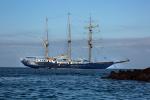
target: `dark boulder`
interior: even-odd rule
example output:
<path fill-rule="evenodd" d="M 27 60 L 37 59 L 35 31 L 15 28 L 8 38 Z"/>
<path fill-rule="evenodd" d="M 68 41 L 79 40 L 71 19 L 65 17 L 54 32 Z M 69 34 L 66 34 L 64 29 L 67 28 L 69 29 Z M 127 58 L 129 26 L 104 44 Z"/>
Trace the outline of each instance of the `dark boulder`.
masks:
<path fill-rule="evenodd" d="M 117 72 L 113 71 L 106 77 L 104 77 L 110 79 L 125 80 L 132 80 L 145 81 L 150 82 L 150 68 L 147 68 L 143 70 L 136 70 L 138 69 L 134 70 L 120 70 Z"/>

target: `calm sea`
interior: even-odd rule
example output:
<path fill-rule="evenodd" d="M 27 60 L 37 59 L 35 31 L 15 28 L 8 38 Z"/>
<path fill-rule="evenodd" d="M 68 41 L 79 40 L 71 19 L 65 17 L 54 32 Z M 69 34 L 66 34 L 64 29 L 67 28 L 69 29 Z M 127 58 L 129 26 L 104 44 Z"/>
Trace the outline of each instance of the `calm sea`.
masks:
<path fill-rule="evenodd" d="M 32 100 L 84 100 L 135 100 L 150 100 L 150 83 L 134 81 L 117 80 L 105 79 L 101 79 L 101 77 L 108 75 L 110 72 L 110 70 L 82 70 L 68 69 L 70 70 L 63 69 L 59 70 L 55 69 L 37 69 L 37 70 L 29 68 L 0 68 L 0 100 Z"/>

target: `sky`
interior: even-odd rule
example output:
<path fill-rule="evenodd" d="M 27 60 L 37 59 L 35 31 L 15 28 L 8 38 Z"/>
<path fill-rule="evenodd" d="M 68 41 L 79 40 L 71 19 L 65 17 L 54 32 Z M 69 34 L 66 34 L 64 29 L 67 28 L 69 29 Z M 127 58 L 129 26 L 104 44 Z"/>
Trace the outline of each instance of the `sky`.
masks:
<path fill-rule="evenodd" d="M 23 42 L 32 41 L 37 41 L 41 40 L 44 36 L 45 30 L 45 21 L 46 15 L 49 19 L 49 36 L 50 40 L 55 40 L 66 39 L 67 35 L 67 13 L 70 12 L 71 14 L 71 21 L 72 35 L 73 39 L 83 39 L 87 38 L 87 31 L 85 27 L 88 25 L 90 14 L 92 17 L 92 21 L 94 25 L 98 24 L 100 26 L 94 30 L 94 34 L 95 38 L 133 38 L 146 37 L 150 37 L 150 12 L 149 14 L 150 6 L 150 0 L 0 0 L 0 38 L 1 42 L 12 42 L 25 41 Z"/>
<path fill-rule="evenodd" d="M 123 66 L 124 65 L 117 65 L 117 68 L 135 68 L 144 68 L 150 65 L 149 58 L 150 60 L 150 12 L 149 14 L 150 6 L 150 0 L 0 0 L 0 63 L 0 67 L 16 67 L 20 66 L 24 67 L 20 62 L 20 58 L 28 56 L 42 56 L 44 50 L 41 43 L 43 38 L 45 38 L 45 20 L 47 16 L 49 20 L 48 22 L 49 36 L 50 45 L 49 48 L 50 51 L 49 56 L 56 56 L 66 51 L 66 45 L 67 33 L 67 15 L 69 11 L 71 14 L 71 31 L 72 35 L 73 43 L 75 42 L 72 47 L 74 51 L 73 52 L 73 56 L 77 57 L 80 56 L 87 59 L 87 40 L 87 34 L 88 32 L 86 28 L 89 23 L 89 18 L 91 15 L 93 25 L 100 25 L 93 30 L 93 38 L 98 39 L 94 49 L 97 53 L 93 52 L 93 59 L 105 60 L 102 58 L 108 58 L 107 60 L 115 61 L 118 60 L 123 60 L 129 58 L 131 61 Z M 101 37 L 105 41 L 103 42 L 101 41 Z M 75 41 L 79 39 L 81 41 Z"/>

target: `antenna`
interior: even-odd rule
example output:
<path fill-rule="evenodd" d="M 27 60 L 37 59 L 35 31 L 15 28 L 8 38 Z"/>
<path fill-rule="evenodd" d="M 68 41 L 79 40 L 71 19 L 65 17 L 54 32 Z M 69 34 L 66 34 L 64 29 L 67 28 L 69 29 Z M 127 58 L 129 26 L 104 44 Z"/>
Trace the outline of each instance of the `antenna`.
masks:
<path fill-rule="evenodd" d="M 68 13 L 68 52 L 67 52 L 69 64 L 71 61 L 71 30 L 70 17 L 70 13 Z"/>
<path fill-rule="evenodd" d="M 93 45 L 92 41 L 93 41 L 92 37 L 93 29 L 94 28 L 98 27 L 98 25 L 92 25 L 92 19 L 90 14 L 89 23 L 89 24 L 87 28 L 88 28 L 89 34 L 88 39 L 89 53 L 89 58 L 88 59 L 91 64 L 92 60 L 91 62 L 92 55 L 92 49 Z"/>

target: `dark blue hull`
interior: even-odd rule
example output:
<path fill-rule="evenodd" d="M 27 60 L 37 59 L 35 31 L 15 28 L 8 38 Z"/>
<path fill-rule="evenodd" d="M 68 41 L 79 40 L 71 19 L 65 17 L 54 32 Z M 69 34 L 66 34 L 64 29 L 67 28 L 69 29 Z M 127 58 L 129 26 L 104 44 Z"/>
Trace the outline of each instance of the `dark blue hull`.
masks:
<path fill-rule="evenodd" d="M 60 64 L 48 62 L 39 62 L 35 64 L 32 64 L 27 61 L 24 61 L 23 59 L 22 63 L 26 66 L 33 68 L 68 68 L 83 69 L 105 69 L 114 64 L 114 62 L 99 62 L 93 63 L 79 64 Z"/>

